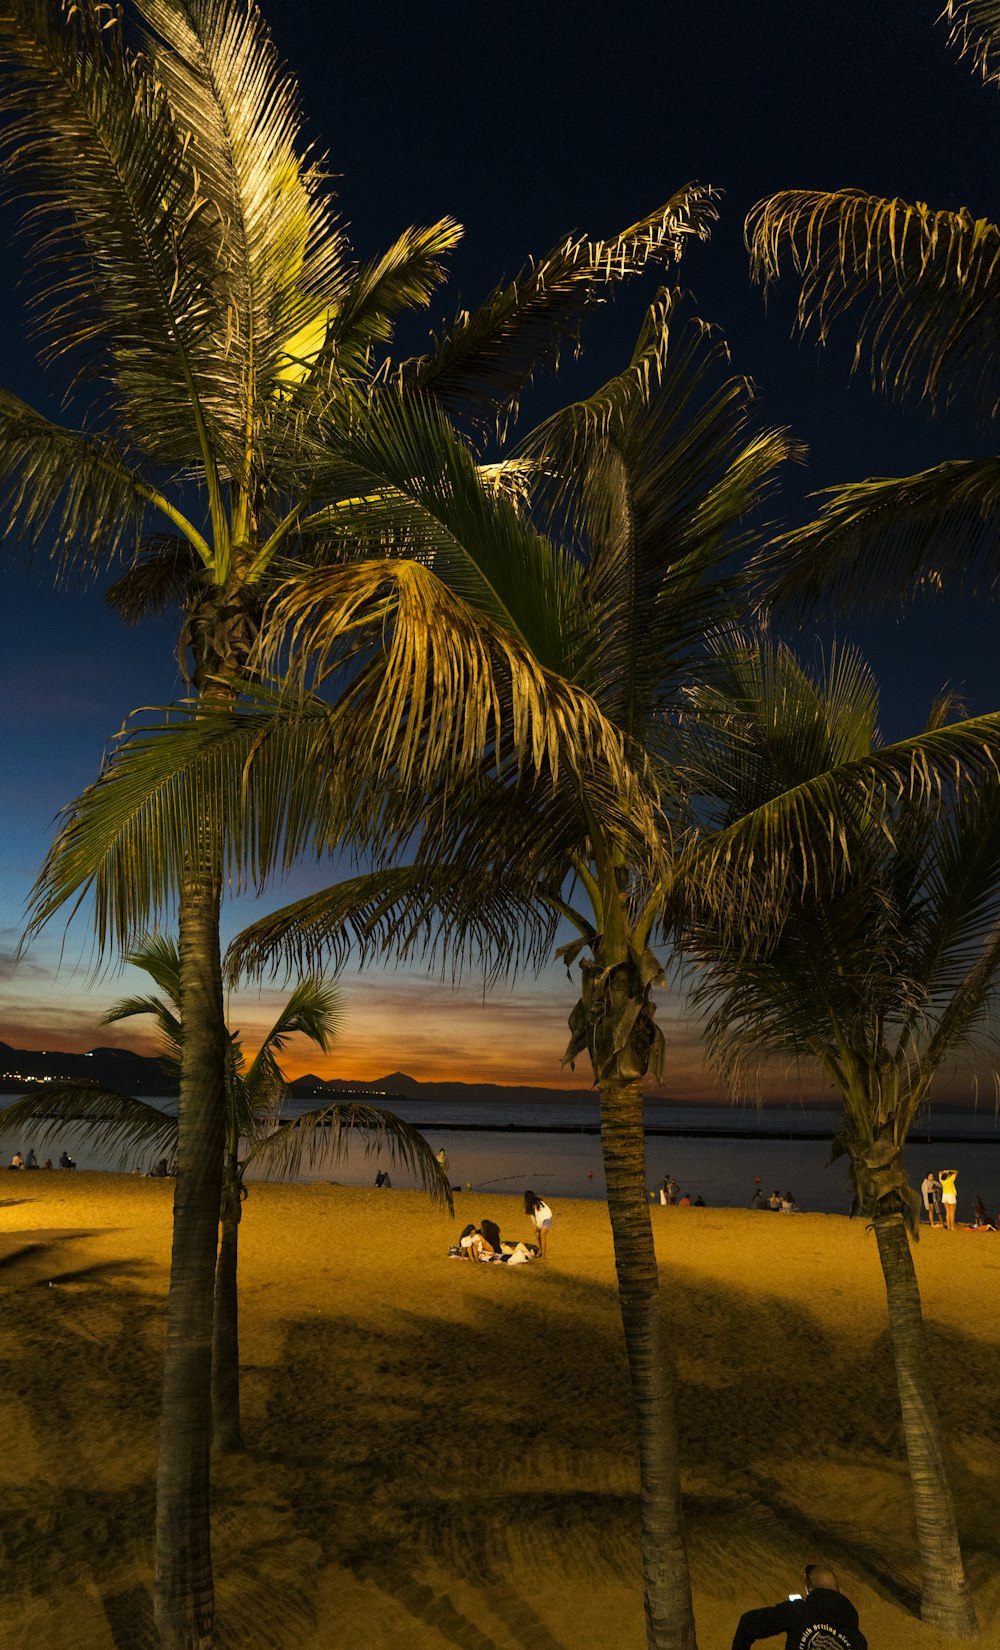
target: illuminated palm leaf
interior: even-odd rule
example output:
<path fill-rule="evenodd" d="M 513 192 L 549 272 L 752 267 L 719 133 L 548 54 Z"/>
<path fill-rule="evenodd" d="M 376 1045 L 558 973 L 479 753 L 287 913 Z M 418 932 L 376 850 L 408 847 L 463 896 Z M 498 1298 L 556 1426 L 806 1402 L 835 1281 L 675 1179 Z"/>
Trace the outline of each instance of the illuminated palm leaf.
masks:
<path fill-rule="evenodd" d="M 80 558 L 92 568 L 105 566 L 131 547 L 152 504 L 159 504 L 162 497 L 141 472 L 128 465 L 111 442 L 65 428 L 44 417 L 8 391 L 0 389 L 0 472 L 3 476 L 0 519 L 6 540 L 20 541 L 33 550 L 44 546 L 61 564 Z M 188 541 L 204 546 L 201 535 L 190 528 Z"/>
<path fill-rule="evenodd" d="M 766 283 L 778 277 L 786 260 L 801 278 L 797 317 L 800 329 L 816 331 L 822 343 L 838 318 L 859 301 L 864 305 L 858 325 L 858 361 L 867 344 L 876 386 L 890 393 L 913 391 L 933 404 L 970 392 L 981 421 L 988 427 L 1000 404 L 1000 360 L 994 346 L 1000 302 L 1000 229 L 966 211 L 935 211 L 924 204 L 875 197 L 858 190 L 823 192 L 790 189 L 757 204 L 746 222 L 754 274 Z"/>
<path fill-rule="evenodd" d="M 384 392 L 369 407 L 357 409 L 349 426 L 331 429 L 317 463 L 324 491 L 341 501 L 306 519 L 302 527 L 321 530 L 378 561 L 388 552 L 424 563 L 422 588 L 428 588 L 427 568 L 482 616 L 529 643 L 539 665 L 567 673 L 571 668 L 573 642 L 578 640 L 583 616 L 574 610 L 579 582 L 572 560 L 537 532 L 502 491 L 488 483 L 442 413 L 423 397 Z M 314 579 L 296 580 L 268 625 L 270 653 L 281 652 L 286 624 L 318 605 Z M 318 636 L 312 628 L 310 644 L 324 657 L 327 635 L 335 637 L 337 620 L 331 618 Z M 412 572 L 405 565 L 389 577 L 408 580 Z M 339 572 L 331 568 L 315 577 L 337 580 Z M 362 581 L 370 577 L 361 566 L 354 576 Z"/>
<path fill-rule="evenodd" d="M 1000 577 L 997 540 L 1000 533 L 1000 459 L 990 458 L 945 462 L 919 474 L 900 478 L 874 478 L 825 490 L 817 517 L 780 538 L 754 560 L 772 604 L 783 612 L 813 613 L 826 601 L 874 604 L 905 592 L 937 592 L 950 584 L 992 591 Z"/>
<path fill-rule="evenodd" d="M 230 310 L 230 327 L 211 341 L 214 350 L 223 335 L 234 381 L 233 414 L 245 429 L 263 420 L 274 384 L 287 359 L 289 340 L 341 300 L 350 276 L 350 250 L 335 216 L 322 168 L 301 159 L 305 147 L 295 83 L 279 58 L 257 7 L 215 0 L 136 0 L 136 7 L 151 31 L 144 43 L 179 129 L 191 135 L 193 168 L 225 234 L 215 278 Z"/>
<path fill-rule="evenodd" d="M 950 25 L 949 39 L 964 53 L 971 56 L 975 66 L 986 81 L 996 81 L 1000 75 L 1000 4 L 995 0 L 947 0 L 942 16 Z"/>
<path fill-rule="evenodd" d="M 546 257 L 529 263 L 512 282 L 497 288 L 477 311 L 461 311 L 430 352 L 401 364 L 400 381 L 426 391 L 451 412 L 487 418 L 515 410 L 518 398 L 540 368 L 557 365 L 562 348 L 577 340 L 583 316 L 589 308 L 610 298 L 614 283 L 642 272 L 652 263 L 679 258 L 687 237 L 706 239 L 717 217 L 715 190 L 693 183 L 680 188 L 660 209 L 606 241 L 571 235 Z"/>
<path fill-rule="evenodd" d="M 124 436 L 143 454 L 169 464 L 204 463 L 210 450 L 236 462 L 241 442 L 239 363 L 217 345 L 228 331 L 228 315 L 216 272 L 227 267 L 223 226 L 189 162 L 185 137 L 163 92 L 98 5 L 15 0 L 0 19 L 0 60 L 7 73 L 9 119 L 3 133 L 3 170 L 14 174 L 21 198 L 30 201 L 36 274 L 41 284 L 39 311 L 48 358 L 75 357 L 80 371 L 101 374 L 114 388 L 115 412 Z"/>
<path fill-rule="evenodd" d="M 635 739 L 654 749 L 679 685 L 705 660 L 705 635 L 721 622 L 734 601 L 733 567 L 749 541 L 754 512 L 775 482 L 780 464 L 798 453 L 784 432 L 755 429 L 752 386 L 732 373 L 723 337 L 684 309 L 685 295 L 678 290 L 661 293 L 649 311 L 628 369 L 588 398 L 554 414 L 517 449 L 535 463 L 535 492 L 548 520 L 583 550 L 592 630 L 584 651 L 596 670 L 598 698 L 605 712 Z"/>

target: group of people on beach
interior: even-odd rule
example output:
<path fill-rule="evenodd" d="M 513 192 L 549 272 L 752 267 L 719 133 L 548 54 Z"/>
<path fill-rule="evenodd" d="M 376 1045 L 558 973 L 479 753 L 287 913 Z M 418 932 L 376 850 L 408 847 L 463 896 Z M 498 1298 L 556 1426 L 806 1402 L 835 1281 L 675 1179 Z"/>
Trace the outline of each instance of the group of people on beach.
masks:
<path fill-rule="evenodd" d="M 546 1256 L 548 1235 L 551 1228 L 553 1216 L 551 1207 L 531 1189 L 524 1193 L 524 1209 L 531 1222 L 535 1241 L 528 1243 L 503 1240 L 497 1222 L 484 1218 L 478 1223 L 469 1223 L 461 1234 L 456 1249 L 452 1251 L 462 1258 L 487 1263 L 523 1264 L 531 1259 L 542 1259 Z"/>
<path fill-rule="evenodd" d="M 22 1155 L 19 1149 L 14 1152 L 9 1168 L 13 1170 L 53 1170 L 53 1164 L 50 1157 L 45 1160 L 44 1164 L 39 1164 L 34 1148 L 29 1148 L 27 1155 Z M 76 1164 L 64 1150 L 59 1159 L 59 1169 L 76 1169 Z"/>
<path fill-rule="evenodd" d="M 787 1190 L 783 1195 L 777 1188 L 768 1196 L 764 1195 L 761 1177 L 756 1175 L 750 1207 L 755 1210 L 765 1210 L 788 1213 L 800 1212 L 793 1193 Z"/>
<path fill-rule="evenodd" d="M 931 1228 L 938 1227 L 951 1231 L 955 1230 L 957 1207 L 957 1169 L 946 1169 L 936 1172 L 930 1171 L 925 1175 L 920 1188 L 924 1210 Z M 995 1223 L 990 1220 L 982 1198 L 978 1195 L 974 1200 L 974 1218 L 970 1230 L 993 1231 L 1000 1229 L 1000 1214 Z"/>
<path fill-rule="evenodd" d="M 661 1206 L 691 1207 L 706 1207 L 705 1201 L 699 1192 L 693 1199 L 690 1193 L 681 1191 L 679 1183 L 671 1175 L 667 1174 L 663 1178 L 656 1193 L 650 1192 L 650 1199 L 657 1197 Z"/>

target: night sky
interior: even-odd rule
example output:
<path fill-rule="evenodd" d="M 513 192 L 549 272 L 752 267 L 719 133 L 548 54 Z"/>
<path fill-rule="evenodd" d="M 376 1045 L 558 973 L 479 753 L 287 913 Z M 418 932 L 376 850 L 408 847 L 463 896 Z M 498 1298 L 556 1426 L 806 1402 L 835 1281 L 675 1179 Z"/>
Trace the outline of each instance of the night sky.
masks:
<path fill-rule="evenodd" d="M 801 519 L 808 490 L 870 474 L 899 474 L 991 448 L 959 412 L 932 420 L 921 407 L 886 407 L 860 377 L 849 385 L 850 323 L 823 356 L 790 338 L 793 283 L 777 288 L 766 307 L 748 278 L 742 224 L 755 201 L 781 187 L 857 187 L 996 219 L 1000 213 L 1000 92 L 982 85 L 948 47 L 935 0 L 890 7 L 846 0 L 809 8 L 783 0 L 722 0 L 697 8 L 621 1 L 617 6 L 426 0 L 423 5 L 352 0 L 324 9 L 272 2 L 264 8 L 280 50 L 299 78 L 310 134 L 327 155 L 358 255 L 375 253 L 407 226 L 453 214 L 466 226 L 449 285 L 405 337 L 408 346 L 552 245 L 571 229 L 607 236 L 644 215 L 693 178 L 725 191 L 713 241 L 687 250 L 680 275 L 702 314 L 727 334 L 735 368 L 756 380 L 768 422 L 787 424 L 809 448 L 809 466 L 789 477 L 781 512 Z M 27 893 L 51 836 L 54 814 L 96 775 L 105 742 L 134 707 L 166 703 L 180 691 L 170 621 L 127 631 L 103 606 L 100 588 L 51 590 L 47 568 L 4 556 L 0 569 L 7 662 L 3 712 L 3 771 L 0 1038 L 17 1046 L 83 1049 L 105 1041 L 142 1046 L 141 1035 L 97 1028 L 102 1010 L 129 982 L 120 975 L 92 979 L 88 928 L 78 920 L 67 939 L 54 927 L 12 971 Z M 291 1067 L 370 1077 L 400 1067 L 418 1077 L 580 1085 L 558 1071 L 574 989 L 557 967 L 484 999 L 473 979 L 459 993 L 417 974 L 347 977 L 348 1025 L 331 1063 L 304 1051 Z M 957 594 L 907 611 L 839 624 L 868 654 L 883 688 L 883 734 L 895 738 L 918 729 L 936 692 L 951 684 L 974 714 L 1000 705 L 991 606 Z M 5 319 L 3 381 L 27 400 L 57 410 L 24 336 L 23 247 L 11 246 L 14 215 L 0 215 L 0 298 Z M 624 365 L 656 277 L 630 287 L 590 322 L 583 359 L 564 375 L 558 394 L 582 393 Z M 694 1030 L 676 1019 L 665 1089 L 686 1098 L 714 1092 L 702 1073 Z M 248 1032 L 271 1018 L 275 994 L 241 997 L 232 1017 Z M 266 897 L 270 905 L 316 884 L 314 866 Z M 526 420 L 553 404 L 551 384 L 526 405 Z M 235 932 L 251 907 L 231 904 L 226 932 Z M 807 657 L 816 649 L 813 631 L 798 638 Z"/>

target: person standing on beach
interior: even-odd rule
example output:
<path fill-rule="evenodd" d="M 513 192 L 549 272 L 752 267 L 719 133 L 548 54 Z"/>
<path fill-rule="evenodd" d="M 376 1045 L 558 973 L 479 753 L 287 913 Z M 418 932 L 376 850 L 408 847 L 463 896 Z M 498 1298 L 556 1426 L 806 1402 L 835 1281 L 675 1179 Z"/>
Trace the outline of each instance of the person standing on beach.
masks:
<path fill-rule="evenodd" d="M 450 1175 L 450 1163 L 448 1155 L 445 1149 L 441 1148 L 436 1155 L 436 1160 L 446 1178 Z"/>
<path fill-rule="evenodd" d="M 932 1228 L 939 1224 L 937 1200 L 934 1194 L 935 1190 L 935 1179 L 934 1172 L 930 1171 L 925 1175 L 920 1188 L 925 1211 L 927 1215 L 929 1223 Z"/>
<path fill-rule="evenodd" d="M 939 1172 L 938 1178 L 941 1184 L 941 1195 L 944 1208 L 946 1230 L 954 1231 L 957 1203 L 957 1169 L 948 1169 Z"/>
<path fill-rule="evenodd" d="M 534 1226 L 539 1248 L 539 1258 L 545 1258 L 547 1246 L 547 1237 L 553 1218 L 551 1208 L 531 1190 L 527 1190 L 524 1195 L 524 1208 Z"/>

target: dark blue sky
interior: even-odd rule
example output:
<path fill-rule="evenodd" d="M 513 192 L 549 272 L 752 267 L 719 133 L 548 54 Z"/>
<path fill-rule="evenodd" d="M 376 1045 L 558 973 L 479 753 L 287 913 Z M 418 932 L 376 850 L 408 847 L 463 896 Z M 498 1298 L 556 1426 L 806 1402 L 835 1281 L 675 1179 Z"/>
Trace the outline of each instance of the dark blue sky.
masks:
<path fill-rule="evenodd" d="M 793 291 L 777 290 L 766 309 L 748 279 L 741 224 L 753 202 L 780 187 L 856 187 L 1000 217 L 1000 91 L 982 86 L 948 46 L 934 0 L 891 6 L 844 0 L 805 8 L 791 0 L 717 0 L 700 8 L 624 0 L 614 7 L 546 0 L 540 5 L 350 0 L 325 8 L 273 1 L 264 7 L 280 50 L 298 76 L 310 130 L 335 171 L 341 207 L 361 256 L 381 248 L 405 226 L 453 213 L 466 227 L 450 287 L 429 312 L 433 327 L 571 229 L 606 235 L 645 214 L 692 177 L 723 188 L 722 219 L 711 243 L 688 251 L 681 273 L 703 315 L 723 327 L 737 368 L 757 381 L 768 421 L 787 424 L 810 448 L 809 468 L 791 478 L 785 511 L 800 517 L 805 490 L 870 474 L 906 473 L 940 460 L 989 450 L 991 443 L 957 415 L 933 420 L 919 407 L 891 408 L 875 400 L 862 378 L 847 384 L 848 332 L 823 356 L 789 338 Z M 103 607 L 99 590 L 51 592 L 46 569 L 13 562 L 8 552 L 0 566 L 7 662 L 4 702 L 3 937 L 9 950 L 56 811 L 95 775 L 105 740 L 135 706 L 167 701 L 177 690 L 169 622 L 127 632 Z M 935 692 L 947 683 L 962 690 L 972 712 L 1000 705 L 992 606 L 956 595 L 907 613 L 839 624 L 868 652 L 883 685 L 883 731 L 891 737 L 915 730 Z M 10 985 L 0 1038 L 60 1007 L 61 1041 L 83 1043 L 109 990 L 85 1003 L 81 977 L 52 982 L 55 935 Z M 24 302 L 16 280 L 25 249 L 11 246 L 10 212 L 0 220 L 0 294 L 4 319 L 3 381 L 28 399 L 51 406 L 25 340 Z M 621 367 L 654 284 L 633 289 L 597 317 L 566 389 L 589 386 Z M 560 1026 L 570 1000 L 555 974 L 523 992 L 533 1014 L 549 992 Z"/>

